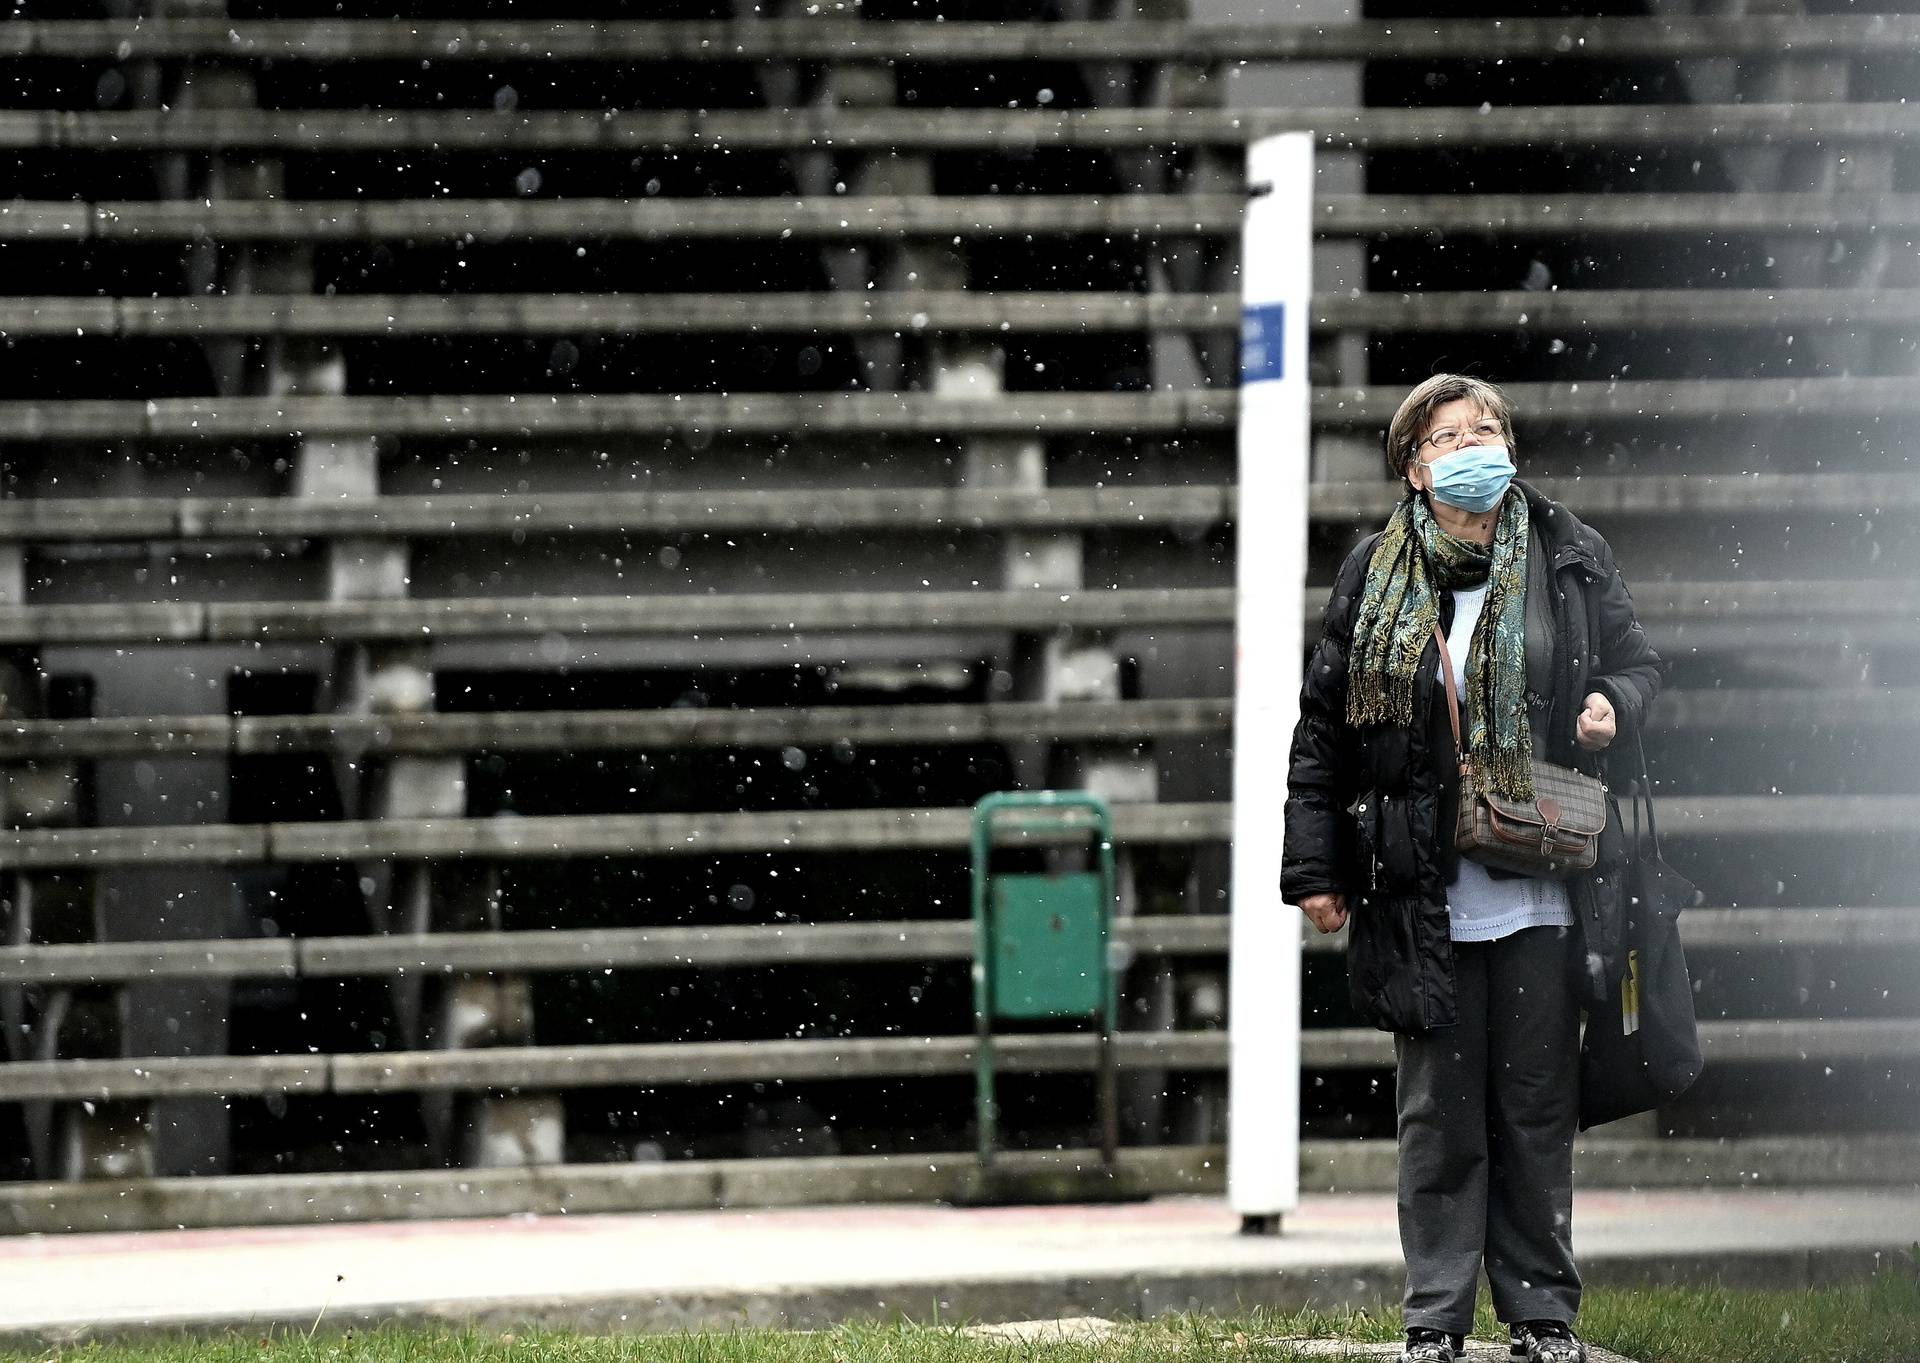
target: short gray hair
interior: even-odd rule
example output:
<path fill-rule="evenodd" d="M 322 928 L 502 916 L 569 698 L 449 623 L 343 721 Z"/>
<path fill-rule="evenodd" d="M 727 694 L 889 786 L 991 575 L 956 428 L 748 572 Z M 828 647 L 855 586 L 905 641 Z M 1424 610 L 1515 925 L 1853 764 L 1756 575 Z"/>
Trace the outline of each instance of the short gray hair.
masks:
<path fill-rule="evenodd" d="M 1497 386 L 1487 381 L 1463 375 L 1442 373 L 1426 379 L 1413 389 L 1399 406 L 1388 427 L 1385 452 L 1390 472 L 1396 481 L 1405 478 L 1417 447 L 1436 409 L 1460 398 L 1473 400 L 1500 423 L 1510 451 L 1514 445 L 1510 401 Z"/>

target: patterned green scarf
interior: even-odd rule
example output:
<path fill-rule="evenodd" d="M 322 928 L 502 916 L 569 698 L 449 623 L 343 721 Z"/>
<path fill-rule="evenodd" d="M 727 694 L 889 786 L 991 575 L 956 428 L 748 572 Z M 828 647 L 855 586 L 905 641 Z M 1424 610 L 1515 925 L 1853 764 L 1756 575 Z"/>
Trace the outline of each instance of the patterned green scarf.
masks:
<path fill-rule="evenodd" d="M 1483 780 L 1503 798 L 1532 800 L 1531 741 L 1526 691 L 1525 610 L 1529 522 L 1524 494 L 1515 487 L 1505 495 L 1490 546 L 1454 537 L 1438 525 L 1424 496 L 1413 496 L 1395 509 L 1369 563 L 1349 655 L 1347 720 L 1352 725 L 1413 723 L 1414 673 L 1439 616 L 1438 591 L 1473 587 L 1492 579 L 1487 598 L 1473 634 L 1465 669 L 1467 750 Z"/>

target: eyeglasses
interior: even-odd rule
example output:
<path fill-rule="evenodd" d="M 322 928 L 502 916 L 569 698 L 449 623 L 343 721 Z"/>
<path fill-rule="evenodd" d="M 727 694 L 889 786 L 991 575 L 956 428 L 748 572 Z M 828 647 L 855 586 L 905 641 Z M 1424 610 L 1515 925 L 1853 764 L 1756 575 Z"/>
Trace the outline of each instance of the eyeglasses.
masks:
<path fill-rule="evenodd" d="M 1428 435 L 1413 448 L 1416 455 L 1422 446 L 1430 443 L 1443 452 L 1455 448 L 1466 433 L 1455 428 L 1443 428 Z M 1485 419 L 1470 428 L 1472 434 L 1479 439 L 1485 441 L 1494 439 L 1503 433 L 1501 423 L 1492 419 Z"/>

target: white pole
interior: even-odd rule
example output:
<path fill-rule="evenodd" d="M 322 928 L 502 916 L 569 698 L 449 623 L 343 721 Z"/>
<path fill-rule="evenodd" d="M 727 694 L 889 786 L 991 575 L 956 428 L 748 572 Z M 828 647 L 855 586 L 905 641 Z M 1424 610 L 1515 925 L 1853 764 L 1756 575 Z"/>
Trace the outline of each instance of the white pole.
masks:
<path fill-rule="evenodd" d="M 1263 138 L 1248 148 L 1249 199 L 1242 234 L 1242 363 L 1238 440 L 1236 655 L 1231 887 L 1228 1196 L 1245 1229 L 1277 1229 L 1279 1217 L 1299 1205 L 1301 915 L 1279 899 L 1282 825 L 1290 746 L 1302 677 L 1307 553 L 1310 416 L 1307 350 L 1313 195 L 1312 134 L 1300 131 Z"/>

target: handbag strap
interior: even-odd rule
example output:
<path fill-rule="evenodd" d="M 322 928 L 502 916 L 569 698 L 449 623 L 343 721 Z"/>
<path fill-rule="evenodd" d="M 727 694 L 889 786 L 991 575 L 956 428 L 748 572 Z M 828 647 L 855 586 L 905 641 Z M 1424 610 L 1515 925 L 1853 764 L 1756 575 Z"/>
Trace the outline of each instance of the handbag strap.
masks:
<path fill-rule="evenodd" d="M 1464 751 L 1455 676 L 1446 639 L 1437 622 L 1433 628 L 1433 635 L 1438 647 L 1443 674 L 1448 714 L 1458 762 L 1463 769 L 1468 765 Z"/>
<path fill-rule="evenodd" d="M 1639 767 L 1639 774 L 1634 802 L 1635 832 L 1636 848 L 1638 841 L 1638 821 L 1640 804 L 1645 803 L 1649 843 L 1655 860 L 1661 859 L 1651 788 L 1650 774 L 1640 729 L 1636 723 L 1633 736 Z"/>
<path fill-rule="evenodd" d="M 1462 741 L 1461 721 L 1453 667 L 1446 639 L 1437 622 L 1433 628 L 1433 636 L 1438 648 L 1445 687 L 1448 715 L 1458 762 L 1463 771 L 1469 766 Z M 1645 754 L 1637 726 L 1634 737 L 1641 768 L 1641 779 L 1633 808 L 1635 821 L 1635 839 L 1637 845 L 1639 801 L 1644 800 L 1647 808 L 1649 834 L 1655 857 L 1659 854 Z"/>

